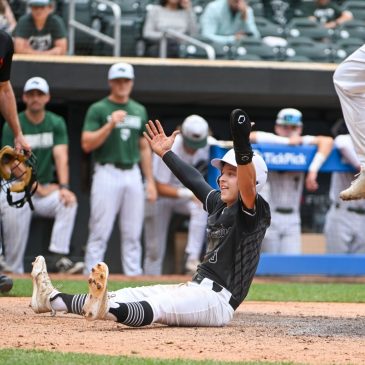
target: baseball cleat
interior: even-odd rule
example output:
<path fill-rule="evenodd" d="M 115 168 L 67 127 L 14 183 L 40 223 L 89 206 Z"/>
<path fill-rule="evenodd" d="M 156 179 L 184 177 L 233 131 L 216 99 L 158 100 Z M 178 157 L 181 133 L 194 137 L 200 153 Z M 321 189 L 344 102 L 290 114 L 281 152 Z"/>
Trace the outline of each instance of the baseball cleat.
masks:
<path fill-rule="evenodd" d="M 343 200 L 351 200 L 364 199 L 365 197 L 365 170 L 362 170 L 359 174 L 355 175 L 356 179 L 352 182 L 350 187 L 340 193 L 340 198 Z"/>
<path fill-rule="evenodd" d="M 31 274 L 33 283 L 33 291 L 31 301 L 31 306 L 35 313 L 42 313 L 51 312 L 52 316 L 56 314 L 56 311 L 51 307 L 50 300 L 55 294 L 59 293 L 53 286 L 49 277 L 48 274 L 45 260 L 43 256 L 37 256 L 34 262 L 32 263 L 33 267 Z"/>
<path fill-rule="evenodd" d="M 109 272 L 108 266 L 104 262 L 100 262 L 93 267 L 89 276 L 88 283 L 89 289 L 89 293 L 88 295 L 82 311 L 82 315 L 88 320 L 104 319 L 109 309 L 109 306 L 107 292 L 107 283 Z"/>
<path fill-rule="evenodd" d="M 5 293 L 9 292 L 12 288 L 13 287 L 13 283 L 12 279 L 7 276 L 3 274 L 1 274 L 0 277 L 0 291 L 1 293 Z"/>

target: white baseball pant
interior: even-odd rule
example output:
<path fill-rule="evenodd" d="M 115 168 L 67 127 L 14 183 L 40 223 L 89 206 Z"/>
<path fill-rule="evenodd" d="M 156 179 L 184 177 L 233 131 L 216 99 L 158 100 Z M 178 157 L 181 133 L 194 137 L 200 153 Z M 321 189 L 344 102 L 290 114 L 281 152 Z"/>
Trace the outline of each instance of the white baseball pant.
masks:
<path fill-rule="evenodd" d="M 352 139 L 354 147 L 360 161 L 362 168 L 365 169 L 365 45 L 364 45 L 352 54 L 337 67 L 333 79 L 335 88 L 340 100 L 344 117 Z"/>
<path fill-rule="evenodd" d="M 129 275 L 138 275 L 142 274 L 141 262 L 142 258 L 141 235 L 144 216 L 144 190 L 141 173 L 137 164 L 131 169 L 123 170 L 118 168 L 111 164 L 101 165 L 96 163 L 93 179 L 91 193 L 91 209 L 89 223 L 89 235 L 87 244 L 85 257 L 86 273 L 89 273 L 92 267 L 99 262 L 104 260 L 104 256 L 107 248 L 107 243 L 110 237 L 117 215 L 119 215 L 118 219 L 120 235 L 121 255 L 121 260 L 124 274 Z"/>
<path fill-rule="evenodd" d="M 229 302 L 231 294 L 226 288 L 219 292 L 212 291 L 213 282 L 205 277 L 200 284 L 193 282 L 175 285 L 157 285 L 123 289 L 108 293 L 110 304 L 112 307 L 114 302 L 124 302 L 147 301 L 152 307 L 154 316 L 153 322 L 167 325 L 178 326 L 224 326 L 232 319 L 234 311 Z"/>
<path fill-rule="evenodd" d="M 28 238 L 32 215 L 32 211 L 27 203 L 21 208 L 12 207 L 7 203 L 6 194 L 0 194 L 1 214 L 3 236 L 3 240 L 6 262 L 11 268 L 14 273 L 24 273 L 24 255 Z M 59 197 L 59 190 L 57 190 L 47 196 L 41 197 L 36 194 L 31 198 L 34 206 L 34 214 L 44 217 L 54 218 L 54 222 L 52 232 L 49 248 L 51 252 L 62 254 L 68 254 L 70 251 L 70 244 L 78 206 L 77 203 L 67 206 L 62 203 Z M 13 194 L 13 201 L 17 200 L 24 195 L 23 194 Z"/>
<path fill-rule="evenodd" d="M 161 275 L 164 256 L 166 249 L 168 229 L 171 217 L 174 212 L 177 213 L 189 215 L 188 239 L 185 251 L 189 256 L 189 259 L 194 259 L 198 260 L 200 256 L 206 233 L 207 218 L 208 216 L 201 203 L 193 200 L 166 198 L 160 198 L 154 203 L 149 205 L 148 212 L 146 216 L 144 229 L 145 235 L 145 248 L 144 273 L 148 275 Z"/>

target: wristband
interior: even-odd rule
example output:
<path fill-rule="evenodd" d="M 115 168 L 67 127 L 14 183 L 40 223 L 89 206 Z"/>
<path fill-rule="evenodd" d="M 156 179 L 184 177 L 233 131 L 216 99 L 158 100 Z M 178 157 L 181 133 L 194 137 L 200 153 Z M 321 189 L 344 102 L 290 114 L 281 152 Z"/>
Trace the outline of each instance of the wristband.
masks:
<path fill-rule="evenodd" d="M 59 184 L 59 189 L 68 189 L 69 191 L 70 187 L 69 184 L 63 183 L 65 184 Z"/>
<path fill-rule="evenodd" d="M 178 198 L 191 199 L 194 195 L 192 191 L 186 188 L 178 188 L 177 190 L 177 194 Z"/>
<path fill-rule="evenodd" d="M 317 152 L 314 157 L 308 169 L 308 171 L 313 172 L 318 172 L 320 168 L 323 164 L 326 159 L 326 158 L 322 153 L 318 152 Z"/>

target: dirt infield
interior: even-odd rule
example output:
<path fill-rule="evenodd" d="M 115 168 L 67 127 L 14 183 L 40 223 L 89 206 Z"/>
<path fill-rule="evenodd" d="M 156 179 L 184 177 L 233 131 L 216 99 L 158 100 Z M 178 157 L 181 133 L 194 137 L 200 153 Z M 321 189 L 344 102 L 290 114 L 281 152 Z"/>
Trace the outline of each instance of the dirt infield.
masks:
<path fill-rule="evenodd" d="M 0 327 L 2 335 L 0 339 L 0 348 L 40 349 L 44 350 L 162 358 L 205 359 L 232 361 L 254 360 L 269 361 L 290 361 L 309 364 L 365 364 L 365 304 L 244 302 L 235 313 L 234 319 L 226 328 L 174 328 L 157 325 L 136 329 L 105 321 L 88 322 L 79 316 L 68 314 L 58 313 L 56 317 L 52 317 L 48 314 L 35 315 L 29 306 L 30 298 L 22 298 L 2 297 L 0 301 Z"/>

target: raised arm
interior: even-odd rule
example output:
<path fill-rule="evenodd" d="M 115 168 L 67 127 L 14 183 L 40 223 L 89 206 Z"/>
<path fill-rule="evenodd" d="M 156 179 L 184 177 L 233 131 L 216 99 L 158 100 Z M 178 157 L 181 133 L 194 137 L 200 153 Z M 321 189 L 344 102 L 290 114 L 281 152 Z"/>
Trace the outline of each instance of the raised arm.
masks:
<path fill-rule="evenodd" d="M 175 138 L 179 131 L 174 131 L 172 135 L 167 137 L 160 122 L 156 119 L 155 123 L 150 120 L 146 126 L 148 133 L 144 132 L 145 137 L 149 143 L 153 151 L 160 157 L 161 157 L 166 164 L 173 173 L 182 183 L 186 188 L 190 189 L 199 200 L 204 204 L 207 196 L 212 189 L 211 185 L 207 184 L 200 172 L 196 169 L 182 160 L 174 153 L 171 150 Z"/>

